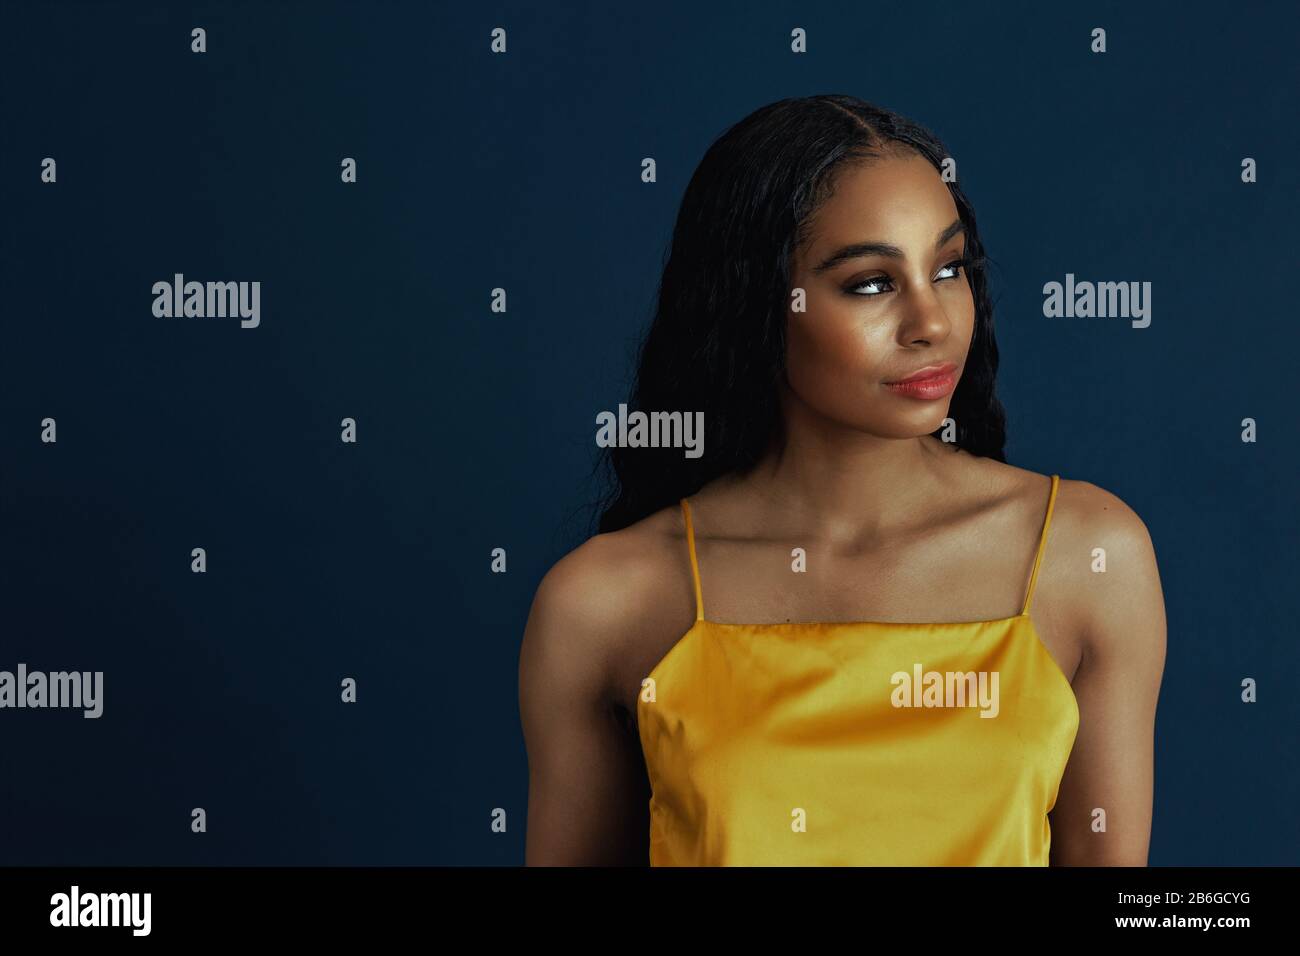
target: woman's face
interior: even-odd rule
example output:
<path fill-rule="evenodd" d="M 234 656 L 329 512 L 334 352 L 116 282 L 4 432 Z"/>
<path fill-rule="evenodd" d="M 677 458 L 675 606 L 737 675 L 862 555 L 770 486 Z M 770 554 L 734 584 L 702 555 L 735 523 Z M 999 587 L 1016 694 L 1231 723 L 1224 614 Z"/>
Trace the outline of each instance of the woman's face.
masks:
<path fill-rule="evenodd" d="M 974 329 L 974 301 L 964 267 L 957 264 L 964 256 L 965 238 L 954 202 L 938 171 L 923 158 L 910 152 L 841 171 L 834 193 L 813 218 L 807 244 L 794 252 L 791 287 L 806 290 L 805 311 L 798 311 L 794 295 L 787 311 L 787 379 L 794 399 L 819 416 L 883 437 L 903 438 L 932 433 L 947 415 L 953 389 L 963 369 Z M 889 385 L 933 365 L 953 366 L 948 384 L 941 381 L 905 389 Z"/>

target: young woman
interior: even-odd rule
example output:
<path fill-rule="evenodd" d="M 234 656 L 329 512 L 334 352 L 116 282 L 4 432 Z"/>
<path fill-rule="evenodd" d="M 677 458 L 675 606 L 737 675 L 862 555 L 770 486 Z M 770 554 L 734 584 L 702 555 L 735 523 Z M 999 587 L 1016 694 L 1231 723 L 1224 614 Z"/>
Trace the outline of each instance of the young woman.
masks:
<path fill-rule="evenodd" d="M 936 137 L 907 119 L 847 96 L 817 96 L 766 105 L 726 132 L 708 151 L 685 192 L 630 408 L 704 415 L 703 455 L 687 456 L 680 447 L 613 448 L 614 488 L 595 535 L 550 569 L 536 593 L 521 652 L 520 699 L 530 765 L 528 864 L 762 865 L 1146 865 L 1151 820 L 1154 716 L 1165 652 L 1165 615 L 1153 546 L 1143 522 L 1120 499 L 1091 483 L 1032 472 L 1004 462 L 1005 416 L 994 389 L 998 359 L 983 253 L 973 212 Z"/>

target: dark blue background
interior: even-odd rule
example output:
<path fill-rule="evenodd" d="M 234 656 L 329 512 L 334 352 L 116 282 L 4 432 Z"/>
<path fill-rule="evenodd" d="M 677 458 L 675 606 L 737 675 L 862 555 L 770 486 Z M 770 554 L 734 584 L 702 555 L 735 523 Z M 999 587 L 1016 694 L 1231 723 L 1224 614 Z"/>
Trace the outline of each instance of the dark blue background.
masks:
<path fill-rule="evenodd" d="M 75 711 L 0 711 L 0 864 L 508 864 L 522 862 L 528 776 L 517 708 L 518 647 L 533 591 L 547 567 L 585 537 L 596 414 L 627 398 L 631 352 L 646 324 L 680 194 L 709 142 L 752 109 L 785 96 L 844 91 L 898 110 L 935 129 L 955 157 L 997 270 L 999 344 L 1013 464 L 1092 482 L 1119 495 L 1147 522 L 1157 549 L 1168 608 L 1168 657 L 1158 716 L 1152 864 L 1297 863 L 1296 417 L 1297 23 L 1294 4 L 834 4 L 727 4 L 400 4 L 13 4 L 0 7 L 0 309 L 0 669 L 104 670 L 105 716 L 88 721 Z M 1043 318 L 1041 286 L 1070 272 L 1081 279 L 1152 281 L 1153 322 Z M 153 317 L 151 285 L 178 272 L 193 280 L 261 280 L 263 323 Z M 508 574 L 489 574 L 491 548 L 509 549 Z M 359 679 L 359 703 L 339 703 L 342 677 Z M 358 419 L 359 444 L 338 441 L 343 416 Z M 1238 700 L 1244 676 L 1261 682 L 1257 705 Z M 809 54 L 788 51 L 793 27 L 808 29 Z M 43 417 L 58 418 L 58 444 L 38 441 Z M 494 26 L 508 29 L 508 54 L 488 52 Z M 58 185 L 39 182 L 43 157 L 58 159 Z M 208 53 L 190 53 L 191 27 L 208 29 Z M 1089 52 L 1092 27 L 1107 28 L 1109 53 Z M 359 183 L 340 183 L 342 157 L 358 159 Z M 208 549 L 208 574 L 189 572 L 193 547 Z M 191 834 L 189 811 L 207 809 L 209 833 Z M 1244 156 L 1259 161 L 1259 183 L 1240 183 Z M 1245 416 L 1259 420 L 1258 444 L 1238 439 Z M 640 182 L 642 157 L 657 158 L 659 182 Z M 508 289 L 508 314 L 488 310 L 496 286 Z M 489 830 L 494 807 L 510 814 L 506 835 Z"/>

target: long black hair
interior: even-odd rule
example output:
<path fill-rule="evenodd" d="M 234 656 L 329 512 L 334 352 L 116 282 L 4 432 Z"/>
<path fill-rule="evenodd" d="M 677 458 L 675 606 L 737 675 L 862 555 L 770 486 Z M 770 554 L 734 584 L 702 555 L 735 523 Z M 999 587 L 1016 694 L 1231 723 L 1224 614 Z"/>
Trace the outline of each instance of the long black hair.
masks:
<path fill-rule="evenodd" d="M 839 170 L 898 149 L 911 149 L 940 170 L 948 152 L 931 132 L 900 115 L 843 94 L 784 99 L 758 109 L 731 127 L 710 146 L 689 182 L 678 213 L 651 327 L 640 349 L 628 410 L 704 412 L 704 455 L 688 459 L 681 448 L 611 446 L 597 465 L 608 468 L 608 491 L 600 504 L 599 533 L 621 529 L 694 492 L 718 476 L 754 467 L 782 425 L 777 390 L 784 376 L 790 256 L 806 237 L 810 218 L 830 195 Z M 973 454 L 1004 461 L 1005 413 L 994 392 L 998 359 L 984 253 L 971 205 L 955 180 L 947 184 L 966 230 L 967 275 L 974 297 L 975 324 L 966 364 L 950 405 L 957 445 Z"/>

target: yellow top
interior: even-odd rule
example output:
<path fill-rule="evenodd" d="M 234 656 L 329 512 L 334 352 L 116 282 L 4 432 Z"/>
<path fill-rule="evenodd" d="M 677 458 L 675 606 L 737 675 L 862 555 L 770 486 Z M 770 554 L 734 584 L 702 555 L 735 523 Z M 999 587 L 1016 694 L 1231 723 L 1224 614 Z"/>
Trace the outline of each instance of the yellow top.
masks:
<path fill-rule="evenodd" d="M 1058 486 L 1055 474 L 1023 609 L 1016 617 L 983 621 L 940 623 L 877 622 L 734 624 L 706 621 L 689 503 L 681 499 L 696 598 L 697 620 L 650 672 L 637 703 L 638 729 L 651 785 L 649 851 L 650 865 L 858 865 L 873 866 L 1048 865 L 1050 841 L 1049 818 L 1078 728 L 1079 710 L 1071 685 L 1035 632 L 1029 612 Z"/>

